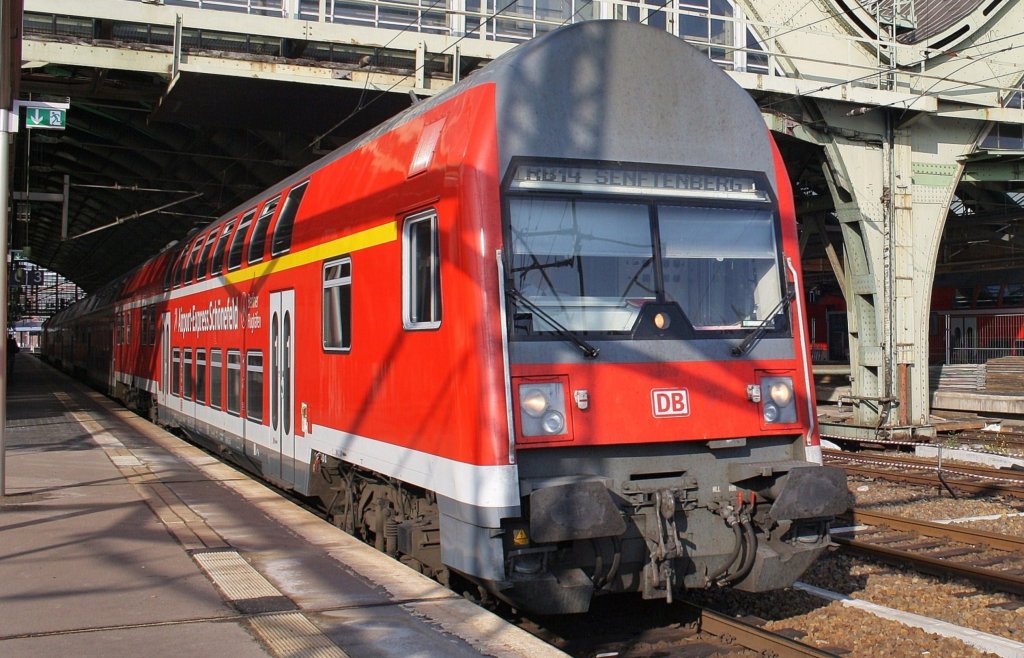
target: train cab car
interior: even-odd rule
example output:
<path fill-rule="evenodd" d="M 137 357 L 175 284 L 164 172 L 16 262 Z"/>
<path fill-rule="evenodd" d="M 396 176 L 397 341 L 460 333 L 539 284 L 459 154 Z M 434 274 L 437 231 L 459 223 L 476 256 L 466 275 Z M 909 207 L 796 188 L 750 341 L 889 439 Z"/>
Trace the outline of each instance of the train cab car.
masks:
<path fill-rule="evenodd" d="M 337 524 L 442 581 L 460 577 L 521 609 L 544 613 L 582 613 L 596 595 L 631 591 L 671 600 L 688 589 L 718 586 L 760 591 L 788 586 L 827 548 L 830 518 L 847 508 L 844 472 L 821 465 L 802 302 L 794 207 L 783 162 L 751 98 L 699 52 L 658 29 L 619 21 L 590 21 L 562 28 L 518 47 L 440 95 L 423 102 L 247 202 L 143 267 L 153 270 L 123 283 L 112 306 L 124 332 L 146 337 L 121 346 L 112 366 L 118 396 L 237 460 L 274 483 L 320 501 Z M 55 319 L 56 333 L 75 318 Z"/>

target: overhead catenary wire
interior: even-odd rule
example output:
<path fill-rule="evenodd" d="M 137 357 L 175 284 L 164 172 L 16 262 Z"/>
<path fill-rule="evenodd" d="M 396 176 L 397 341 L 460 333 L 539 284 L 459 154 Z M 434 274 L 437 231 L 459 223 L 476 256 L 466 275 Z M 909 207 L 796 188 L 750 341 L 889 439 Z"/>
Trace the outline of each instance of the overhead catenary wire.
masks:
<path fill-rule="evenodd" d="M 922 65 L 933 59 L 944 56 L 953 57 L 968 57 L 971 62 L 979 62 L 992 56 L 1024 47 L 1024 43 L 1010 46 L 993 51 L 970 56 L 960 54 L 965 51 L 977 48 L 1011 38 L 1024 36 L 1024 30 L 1010 35 L 1005 35 L 960 48 L 953 48 L 926 56 L 906 65 L 907 68 Z M 769 109 L 780 104 L 803 97 L 809 96 L 874 77 L 879 75 L 880 71 L 874 70 L 865 75 L 839 80 L 799 94 L 790 94 L 782 98 L 760 105 L 764 109 Z M 938 78 L 927 91 L 933 89 L 938 83 L 951 81 L 951 76 L 967 67 L 963 66 L 951 73 Z M 913 101 L 901 100 L 881 105 L 876 108 L 897 106 L 901 103 L 912 103 Z M 960 87 L 969 85 L 973 83 L 956 81 Z M 918 97 L 925 95 L 921 93 Z"/>
<path fill-rule="evenodd" d="M 407 73 L 389 87 L 381 91 L 363 106 L 362 102 L 363 98 L 362 94 L 356 107 L 345 117 L 326 131 L 318 136 L 307 145 L 307 149 L 319 144 L 321 140 L 329 135 L 356 116 L 360 112 L 371 106 L 378 100 L 395 89 L 405 80 L 419 72 L 426 65 L 425 61 L 424 64 Z M 475 27 L 467 31 L 444 49 L 435 54 L 444 55 L 468 37 L 476 33 L 515 4 L 519 0 L 510 0 L 505 6 L 491 14 Z M 559 26 L 564 25 L 577 16 L 586 7 L 592 4 L 592 0 L 585 0 L 580 7 L 562 22 Z M 665 0 L 654 12 L 662 10 L 672 0 Z M 365 93 L 369 80 L 369 75 L 363 85 Z M 388 44 L 394 42 L 394 37 Z M 405 31 L 408 26 L 401 31 Z"/>

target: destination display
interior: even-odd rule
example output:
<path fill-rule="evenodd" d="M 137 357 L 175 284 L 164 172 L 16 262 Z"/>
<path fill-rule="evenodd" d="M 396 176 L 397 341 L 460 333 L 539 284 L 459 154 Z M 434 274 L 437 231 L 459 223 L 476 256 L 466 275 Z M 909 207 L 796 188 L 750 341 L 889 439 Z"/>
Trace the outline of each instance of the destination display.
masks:
<path fill-rule="evenodd" d="M 511 185 L 512 191 L 547 190 L 583 191 L 628 194 L 648 194 L 656 196 L 702 196 L 767 200 L 766 192 L 758 189 L 755 178 L 709 172 L 670 171 L 658 169 L 627 166 L 621 167 L 582 167 L 523 164 L 516 168 Z"/>

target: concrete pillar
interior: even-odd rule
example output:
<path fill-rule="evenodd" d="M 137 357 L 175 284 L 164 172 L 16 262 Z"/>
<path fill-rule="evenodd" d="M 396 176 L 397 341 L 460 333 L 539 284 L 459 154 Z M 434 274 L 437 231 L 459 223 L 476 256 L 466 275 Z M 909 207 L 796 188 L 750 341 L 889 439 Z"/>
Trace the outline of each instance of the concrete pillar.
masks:
<path fill-rule="evenodd" d="M 843 235 L 843 286 L 847 300 L 855 423 L 868 428 L 927 425 L 930 417 L 928 358 L 930 301 L 936 262 L 946 215 L 963 167 L 961 158 L 971 153 L 992 119 L 1021 122 L 1021 116 L 1000 109 L 1010 87 L 1020 84 L 1024 39 L 1018 25 L 1024 24 L 1024 3 L 980 5 L 913 45 L 895 40 L 889 27 L 877 24 L 859 7 L 853 17 L 829 0 L 738 0 L 754 22 L 750 28 L 775 49 L 772 56 L 787 79 L 799 79 L 800 102 L 781 96 L 762 98 L 765 108 L 786 107 L 785 122 L 802 124 L 803 132 L 823 147 L 825 175 Z M 758 80 L 752 88 L 782 88 L 781 84 Z M 856 91 L 865 102 L 850 100 Z"/>

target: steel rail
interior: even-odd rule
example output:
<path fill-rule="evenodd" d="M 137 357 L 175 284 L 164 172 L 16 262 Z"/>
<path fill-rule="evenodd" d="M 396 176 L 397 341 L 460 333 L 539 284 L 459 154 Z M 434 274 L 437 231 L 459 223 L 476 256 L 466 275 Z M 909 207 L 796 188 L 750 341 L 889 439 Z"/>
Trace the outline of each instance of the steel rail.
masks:
<path fill-rule="evenodd" d="M 870 455 L 864 456 L 825 450 L 822 455 L 832 463 L 842 466 L 848 473 L 926 486 L 947 486 L 967 493 L 996 494 L 1024 499 L 1024 473 L 956 464 L 939 468 L 934 460 L 926 461 L 895 457 Z M 916 472 L 886 470 L 885 467 L 902 467 Z M 878 466 L 874 467 L 866 464 L 852 464 L 851 461 L 864 462 Z"/>
<path fill-rule="evenodd" d="M 857 538 L 862 533 L 855 530 L 849 533 L 852 537 L 844 533 L 833 534 L 831 539 L 846 550 L 901 566 L 909 564 L 921 571 L 944 577 L 952 575 L 987 584 L 1000 591 L 1024 596 L 1024 576 L 1013 573 L 957 561 L 951 558 L 962 557 L 964 553 L 950 554 L 946 559 L 873 542 L 870 538 Z M 909 532 L 919 536 L 936 538 L 967 545 L 976 548 L 978 553 L 995 550 L 1007 553 L 1006 557 L 999 563 L 1016 561 L 1024 564 L 1024 538 L 1017 538 L 984 531 L 950 527 L 946 525 L 854 509 L 852 516 L 854 522 L 895 531 Z"/>
<path fill-rule="evenodd" d="M 837 654 L 827 652 L 757 627 L 742 621 L 708 609 L 694 606 L 700 615 L 699 629 L 722 640 L 731 639 L 732 643 L 761 653 L 767 656 L 805 656 L 811 658 L 835 658 Z"/>
<path fill-rule="evenodd" d="M 854 524 L 880 526 L 884 525 L 894 530 L 903 530 L 926 536 L 944 538 L 968 544 L 983 544 L 992 548 L 1013 552 L 1019 552 L 1024 560 L 1024 537 L 1017 537 L 954 525 L 911 519 L 856 508 L 851 515 Z"/>
<path fill-rule="evenodd" d="M 935 470 L 938 466 L 935 458 L 868 454 L 829 450 L 823 450 L 823 455 L 834 458 L 838 461 L 851 460 L 866 461 L 897 466 L 908 465 L 912 468 Z M 1024 485 L 1024 471 L 1019 471 L 975 465 L 961 462 L 949 462 L 944 460 L 941 471 L 951 473 L 1018 482 Z"/>

